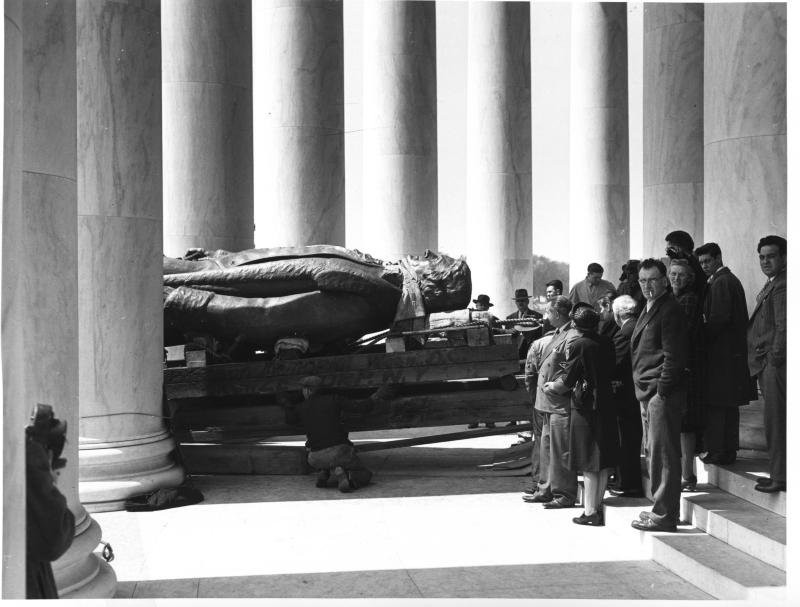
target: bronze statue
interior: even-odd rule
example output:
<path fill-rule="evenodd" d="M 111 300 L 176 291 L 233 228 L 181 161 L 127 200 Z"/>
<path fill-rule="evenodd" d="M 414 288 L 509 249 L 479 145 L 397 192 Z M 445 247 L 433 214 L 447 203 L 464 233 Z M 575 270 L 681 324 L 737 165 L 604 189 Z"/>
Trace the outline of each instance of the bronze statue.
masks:
<path fill-rule="evenodd" d="M 244 250 L 237 253 L 191 249 L 184 259 L 164 257 L 164 303 L 166 344 L 184 343 L 197 336 L 209 336 L 230 347 L 244 343 L 248 348 L 271 349 L 279 339 L 294 337 L 307 340 L 311 351 L 387 328 L 395 321 L 466 307 L 471 297 L 470 271 L 464 259 L 428 251 L 421 257 L 409 256 L 397 262 L 383 262 L 359 251 L 331 245 Z"/>

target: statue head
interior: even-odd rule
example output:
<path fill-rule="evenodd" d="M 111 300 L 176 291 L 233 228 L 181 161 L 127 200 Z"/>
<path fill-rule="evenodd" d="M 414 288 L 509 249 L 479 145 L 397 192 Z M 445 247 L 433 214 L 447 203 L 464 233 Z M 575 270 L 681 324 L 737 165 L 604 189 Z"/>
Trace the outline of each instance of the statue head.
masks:
<path fill-rule="evenodd" d="M 466 308 L 470 304 L 471 292 L 471 275 L 470 270 L 463 256 L 456 259 L 445 254 L 427 250 L 422 257 L 409 255 L 405 260 L 407 267 L 415 272 L 419 286 L 425 301 L 425 308 L 428 313 L 447 311 Z"/>

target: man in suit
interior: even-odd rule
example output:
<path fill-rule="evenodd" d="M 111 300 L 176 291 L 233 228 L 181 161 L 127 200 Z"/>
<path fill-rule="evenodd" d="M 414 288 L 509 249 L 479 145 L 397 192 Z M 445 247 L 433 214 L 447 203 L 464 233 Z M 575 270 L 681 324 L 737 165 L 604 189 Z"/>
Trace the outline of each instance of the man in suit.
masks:
<path fill-rule="evenodd" d="M 716 243 L 709 242 L 696 249 L 695 254 L 708 281 L 702 306 L 703 334 L 705 346 L 705 371 L 702 392 L 706 407 L 706 419 L 703 437 L 707 453 L 702 459 L 705 464 L 727 465 L 735 462 L 739 432 L 739 407 L 749 403 L 752 391 L 747 360 L 747 330 L 748 316 L 744 290 L 739 280 L 723 263 L 721 249 Z"/>
<path fill-rule="evenodd" d="M 613 317 L 619 329 L 612 337 L 615 350 L 615 365 L 612 380 L 612 390 L 616 411 L 620 448 L 616 487 L 610 490 L 610 494 L 621 497 L 643 497 L 640 462 L 642 435 L 642 421 L 639 402 L 636 397 L 632 374 L 631 349 L 631 340 L 639 310 L 638 302 L 630 295 L 621 295 L 612 302 Z"/>
<path fill-rule="evenodd" d="M 577 474 L 565 467 L 566 455 L 569 449 L 570 395 L 551 394 L 544 391 L 544 385 L 557 379 L 565 374 L 564 364 L 567 358 L 569 344 L 580 336 L 572 327 L 570 319 L 571 303 L 565 296 L 558 296 L 548 304 L 547 313 L 555 329 L 550 341 L 543 344 L 542 351 L 536 354 L 536 367 L 531 366 L 531 373 L 526 372 L 526 378 L 529 383 L 534 370 L 537 381 L 535 403 L 535 409 L 541 416 L 541 436 L 539 456 L 539 487 L 536 493 L 528 498 L 524 497 L 525 501 L 543 503 L 546 509 L 574 507 L 577 497 Z M 531 352 L 535 350 L 541 339 L 535 342 Z"/>
<path fill-rule="evenodd" d="M 530 298 L 526 289 L 516 289 L 513 300 L 518 310 L 505 317 L 509 320 L 528 318 L 538 321 L 542 321 L 542 314 L 530 308 L 529 309 Z M 531 345 L 535 340 L 542 336 L 542 331 L 541 326 L 534 328 L 526 328 L 521 331 L 514 330 L 515 335 L 522 335 L 519 338 L 519 356 L 520 360 L 524 360 Z"/>
<path fill-rule="evenodd" d="M 787 240 L 779 236 L 771 235 L 760 239 L 757 249 L 762 272 L 768 277 L 768 281 L 757 297 L 756 305 L 748 323 L 748 361 L 751 374 L 757 375 L 764 401 L 764 424 L 770 463 L 770 477 L 759 478 L 756 490 L 767 493 L 786 491 L 786 287 Z"/>
<path fill-rule="evenodd" d="M 634 528 L 644 531 L 675 531 L 680 515 L 681 471 L 681 455 L 680 434 L 681 420 L 686 402 L 686 384 L 685 371 L 688 355 L 688 329 L 684 313 L 672 294 L 667 291 L 668 283 L 665 266 L 660 260 L 646 259 L 638 266 L 639 282 L 646 301 L 645 308 L 637 321 L 631 337 L 632 369 L 636 397 L 640 404 L 646 453 L 652 494 L 654 501 L 652 511 L 641 511 L 639 519 L 632 522 Z"/>

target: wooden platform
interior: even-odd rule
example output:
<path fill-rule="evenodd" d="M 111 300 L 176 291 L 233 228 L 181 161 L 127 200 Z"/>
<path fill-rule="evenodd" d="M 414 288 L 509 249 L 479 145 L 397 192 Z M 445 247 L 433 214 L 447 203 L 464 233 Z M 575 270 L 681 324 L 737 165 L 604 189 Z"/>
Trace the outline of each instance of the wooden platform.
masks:
<path fill-rule="evenodd" d="M 243 395 L 269 394 L 300 389 L 299 380 L 311 374 L 322 378 L 324 387 L 349 388 L 375 387 L 386 384 L 421 384 L 473 378 L 497 378 L 519 372 L 518 352 L 514 343 L 474 347 L 435 348 L 406 352 L 361 354 L 308 358 L 293 360 L 208 365 L 204 367 L 181 367 L 165 369 L 164 378 L 166 400 Z"/>

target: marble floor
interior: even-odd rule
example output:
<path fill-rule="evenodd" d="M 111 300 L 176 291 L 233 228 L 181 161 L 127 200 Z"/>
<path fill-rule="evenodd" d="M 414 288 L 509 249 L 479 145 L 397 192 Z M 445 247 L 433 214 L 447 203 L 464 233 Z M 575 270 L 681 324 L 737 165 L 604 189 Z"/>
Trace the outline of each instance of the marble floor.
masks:
<path fill-rule="evenodd" d="M 526 479 L 478 469 L 517 439 L 513 434 L 367 453 L 363 458 L 376 473 L 373 485 L 346 495 L 334 489 L 316 489 L 312 476 L 193 476 L 194 482 L 206 498 L 198 505 L 146 513 L 113 512 L 93 514 L 116 553 L 112 565 L 119 580 L 116 598 L 456 598 L 690 600 L 712 598 L 649 559 L 646 541 L 628 525 L 648 501 L 608 499 L 606 528 L 585 528 L 570 522 L 579 509 L 554 511 L 521 502 L 520 493 Z M 384 432 L 379 437 L 419 435 L 427 429 Z"/>

